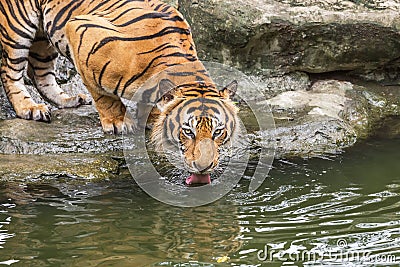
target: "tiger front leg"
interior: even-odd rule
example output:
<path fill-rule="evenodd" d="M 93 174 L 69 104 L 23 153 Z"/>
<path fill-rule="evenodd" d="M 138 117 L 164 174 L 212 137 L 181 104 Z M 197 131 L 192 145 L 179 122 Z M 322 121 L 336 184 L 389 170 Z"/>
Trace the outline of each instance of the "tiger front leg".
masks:
<path fill-rule="evenodd" d="M 43 96 L 53 103 L 59 108 L 69 108 L 76 107 L 83 105 L 91 104 L 91 101 L 88 95 L 84 94 L 78 94 L 74 96 L 71 96 L 64 92 L 57 83 L 55 77 L 55 66 L 58 54 L 54 47 L 49 42 L 45 37 L 40 34 L 36 36 L 36 37 L 29 51 L 29 58 L 28 75 L 37 88 Z"/>
<path fill-rule="evenodd" d="M 105 133 L 109 134 L 134 133 L 137 124 L 130 114 L 126 113 L 126 108 L 119 97 L 100 94 L 97 92 L 91 92 L 93 98 L 95 103 L 96 109 L 98 110 L 102 127 Z"/>

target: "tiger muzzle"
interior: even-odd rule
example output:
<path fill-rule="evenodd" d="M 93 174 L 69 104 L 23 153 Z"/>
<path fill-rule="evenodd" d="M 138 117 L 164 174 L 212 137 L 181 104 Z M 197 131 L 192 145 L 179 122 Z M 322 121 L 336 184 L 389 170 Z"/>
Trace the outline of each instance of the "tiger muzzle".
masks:
<path fill-rule="evenodd" d="M 211 139 L 207 138 L 202 140 L 197 144 L 197 148 L 199 152 L 200 156 L 197 160 L 193 161 L 193 167 L 200 173 L 205 173 L 213 168 L 214 164 L 214 160 L 217 152 L 216 153 L 216 148 L 214 143 Z"/>

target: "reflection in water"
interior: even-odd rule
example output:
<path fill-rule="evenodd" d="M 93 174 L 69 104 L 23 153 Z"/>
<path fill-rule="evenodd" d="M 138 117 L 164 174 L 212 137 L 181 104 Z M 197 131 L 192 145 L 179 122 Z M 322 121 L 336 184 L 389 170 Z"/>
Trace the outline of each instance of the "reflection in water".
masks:
<path fill-rule="evenodd" d="M 0 263 L 14 266 L 177 266 L 181 263 L 195 263 L 199 266 L 219 266 L 217 260 L 222 259 L 232 266 L 279 266 L 290 261 L 296 265 L 336 265 L 340 266 L 369 264 L 373 266 L 380 265 L 400 265 L 400 166 L 398 162 L 400 139 L 366 144 L 332 160 L 288 161 L 277 161 L 262 189 L 252 193 L 247 192 L 249 179 L 245 177 L 237 187 L 224 198 L 207 206 L 192 208 L 177 208 L 160 203 L 149 197 L 128 179 L 101 184 L 71 185 L 67 186 L 63 183 L 53 183 L 48 185 L 8 186 L 0 190 Z"/>
<path fill-rule="evenodd" d="M 7 202 L 9 201 L 3 201 L 1 202 L 0 203 L 0 249 L 4 249 L 4 245 L 7 241 L 7 239 L 9 239 L 15 236 L 15 233 L 11 233 L 7 230 L 2 228 L 5 226 L 10 224 L 11 222 L 11 218 L 8 212 L 10 209 L 15 208 L 15 204 L 9 203 Z M 15 260 L 1 261 L 2 259 L 0 257 L 0 264 L 4 264 L 9 265 L 18 262 L 18 260 Z"/>

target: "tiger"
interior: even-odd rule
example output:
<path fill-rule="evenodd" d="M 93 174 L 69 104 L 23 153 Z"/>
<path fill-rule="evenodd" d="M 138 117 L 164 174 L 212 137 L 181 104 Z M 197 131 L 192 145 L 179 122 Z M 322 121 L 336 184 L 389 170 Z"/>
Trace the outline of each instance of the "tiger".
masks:
<path fill-rule="evenodd" d="M 160 96 L 155 103 L 159 112 L 153 127 L 151 137 L 153 143 L 160 147 L 164 139 L 173 140 L 178 144 L 185 168 L 192 174 L 186 180 L 187 184 L 210 183 L 210 174 L 219 163 L 219 151 L 238 131 L 238 110 L 231 99 L 237 88 L 236 81 L 219 90 L 213 81 L 204 66 L 198 58 L 190 27 L 180 12 L 172 6 L 158 0 L 72 0 L 68 1 L 56 0 L 0 0 L 0 33 L 2 49 L 2 65 L 0 71 L 1 80 L 7 96 L 19 118 L 38 121 L 51 122 L 50 106 L 34 102 L 24 83 L 24 75 L 27 75 L 41 95 L 59 108 L 70 108 L 91 104 L 92 99 L 98 112 L 102 128 L 106 134 L 132 133 L 139 127 L 134 117 L 126 114 L 126 108 L 121 98 L 130 99 L 151 77 L 172 67 L 177 67 L 178 71 L 168 73 L 150 94 Z M 59 54 L 67 58 L 74 66 L 91 96 L 83 94 L 71 96 L 64 92 L 56 82 L 55 65 Z M 185 65 L 191 63 L 194 67 L 189 71 L 185 70 Z"/>

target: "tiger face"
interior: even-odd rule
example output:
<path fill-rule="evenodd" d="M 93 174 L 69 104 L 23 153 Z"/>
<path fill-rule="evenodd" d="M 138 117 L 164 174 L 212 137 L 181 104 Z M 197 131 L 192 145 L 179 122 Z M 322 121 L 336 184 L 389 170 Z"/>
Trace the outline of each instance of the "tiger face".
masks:
<path fill-rule="evenodd" d="M 183 92 L 176 92 L 171 96 L 167 96 L 167 100 L 163 107 L 160 108 L 161 114 L 154 125 L 151 138 L 156 145 L 157 150 L 161 151 L 166 143 L 172 144 L 178 149 L 181 162 L 185 169 L 191 173 L 191 176 L 186 179 L 186 184 L 206 184 L 211 182 L 210 177 L 210 173 L 218 166 L 220 159 L 220 149 L 237 135 L 238 131 L 237 110 L 230 98 L 235 92 L 238 84 L 234 82 L 218 92 L 213 97 L 205 96 L 187 97 Z"/>

